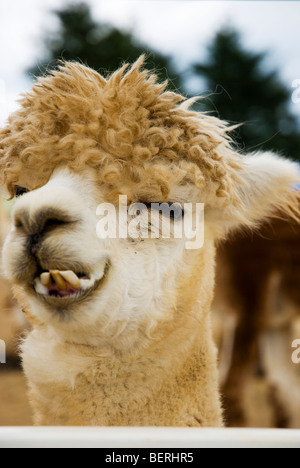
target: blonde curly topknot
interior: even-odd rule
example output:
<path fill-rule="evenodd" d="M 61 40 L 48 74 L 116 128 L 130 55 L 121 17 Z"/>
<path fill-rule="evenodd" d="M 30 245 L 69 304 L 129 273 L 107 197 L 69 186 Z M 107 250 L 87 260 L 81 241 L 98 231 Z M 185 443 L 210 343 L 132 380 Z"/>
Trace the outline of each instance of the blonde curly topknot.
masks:
<path fill-rule="evenodd" d="M 77 172 L 88 166 L 97 170 L 99 184 L 109 186 L 111 190 L 117 190 L 121 180 L 128 179 L 137 185 L 143 185 L 143 191 L 162 201 L 167 200 L 172 177 L 181 183 L 190 182 L 203 189 L 208 181 L 216 182 L 216 196 L 231 200 L 235 198 L 235 189 L 242 158 L 232 149 L 228 124 L 204 113 L 200 113 L 189 110 L 193 100 L 188 101 L 181 95 L 166 91 L 166 83 L 158 84 L 156 75 L 142 69 L 144 59 L 143 55 L 130 69 L 127 64 L 106 79 L 94 71 L 78 63 L 64 63 L 58 69 L 47 76 L 39 79 L 30 93 L 24 95 L 20 103 L 22 107 L 9 118 L 7 126 L 0 131 L 0 157 L 1 181 L 12 195 L 25 167 L 28 172 L 38 173 L 38 179 L 35 185 L 43 185 L 58 166 L 66 166 Z"/>

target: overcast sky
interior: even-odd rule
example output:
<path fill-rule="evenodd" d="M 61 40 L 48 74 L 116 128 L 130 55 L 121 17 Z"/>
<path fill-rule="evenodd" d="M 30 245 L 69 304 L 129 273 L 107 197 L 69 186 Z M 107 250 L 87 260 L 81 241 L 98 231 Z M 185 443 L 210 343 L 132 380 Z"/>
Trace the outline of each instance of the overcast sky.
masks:
<path fill-rule="evenodd" d="M 124 28 L 131 28 L 141 40 L 162 52 L 170 54 L 175 58 L 182 69 L 194 60 L 201 60 L 205 55 L 206 46 L 220 27 L 229 24 L 237 27 L 243 34 L 245 43 L 248 47 L 259 51 L 268 50 L 270 54 L 267 66 L 280 69 L 281 77 L 292 90 L 292 81 L 300 78 L 300 56 L 299 52 L 300 36 L 300 1 L 232 1 L 144 0 L 86 0 L 92 6 L 96 19 L 107 21 Z M 52 9 L 66 5 L 71 2 L 63 0 L 2 0 L 0 6 L 0 126 L 4 121 L 7 115 L 15 106 L 14 102 L 19 94 L 30 88 L 30 82 L 23 72 L 43 55 L 42 36 L 48 31 L 54 31 L 57 25 L 54 16 L 49 13 Z M 293 104 L 293 109 L 300 117 L 300 105 Z"/>

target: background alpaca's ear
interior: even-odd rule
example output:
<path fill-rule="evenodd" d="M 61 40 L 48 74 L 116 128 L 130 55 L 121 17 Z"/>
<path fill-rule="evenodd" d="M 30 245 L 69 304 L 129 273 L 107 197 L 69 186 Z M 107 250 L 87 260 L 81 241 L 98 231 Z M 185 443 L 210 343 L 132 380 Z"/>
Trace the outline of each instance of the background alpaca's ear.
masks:
<path fill-rule="evenodd" d="M 259 154 L 251 155 L 244 158 L 242 171 L 240 175 L 243 183 L 236 187 L 237 201 L 221 209 L 217 209 L 209 210 L 208 219 L 213 223 L 218 235 L 222 237 L 235 229 L 244 227 L 256 228 L 265 218 L 276 216 L 287 217 L 291 216 L 300 223 L 300 191 L 296 184 L 300 184 L 300 169 L 298 164 L 289 160 L 284 159 L 271 153 L 261 153 Z"/>

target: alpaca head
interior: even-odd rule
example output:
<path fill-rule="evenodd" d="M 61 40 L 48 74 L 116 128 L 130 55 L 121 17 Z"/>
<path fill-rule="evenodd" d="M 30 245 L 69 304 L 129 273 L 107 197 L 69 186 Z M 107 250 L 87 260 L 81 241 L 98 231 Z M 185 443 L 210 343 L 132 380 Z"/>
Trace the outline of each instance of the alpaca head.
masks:
<path fill-rule="evenodd" d="M 48 76 L 39 80 L 21 102 L 21 109 L 11 116 L 6 127 L 0 133 L 0 155 L 1 177 L 12 196 L 18 197 L 13 210 L 13 226 L 4 248 L 4 268 L 14 287 L 15 293 L 31 322 L 38 327 L 48 327 L 67 339 L 77 343 L 96 345 L 102 342 L 123 349 L 143 346 L 168 323 L 173 324 L 186 314 L 202 314 L 209 308 L 213 287 L 214 242 L 242 224 L 252 227 L 279 208 L 288 213 L 297 210 L 296 195 L 291 186 L 297 179 L 297 166 L 270 154 L 242 157 L 233 151 L 226 124 L 208 115 L 190 111 L 190 104 L 182 96 L 165 91 L 165 85 L 157 84 L 155 75 L 142 70 L 142 57 L 130 70 L 125 66 L 107 79 L 80 64 L 68 63 Z M 128 205 L 142 203 L 148 206 L 152 203 L 203 203 L 205 207 L 205 240 L 202 249 L 186 250 L 186 238 L 139 238 L 115 239 L 103 238 L 97 234 L 97 205 L 110 202 L 118 210 L 119 196 L 127 196 Z M 144 213 L 144 229 L 148 230 L 148 214 Z"/>

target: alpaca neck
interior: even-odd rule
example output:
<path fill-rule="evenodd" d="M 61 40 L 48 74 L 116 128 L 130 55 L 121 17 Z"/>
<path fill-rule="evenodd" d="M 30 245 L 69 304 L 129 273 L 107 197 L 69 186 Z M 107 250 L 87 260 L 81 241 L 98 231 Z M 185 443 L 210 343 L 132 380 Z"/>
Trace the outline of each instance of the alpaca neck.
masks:
<path fill-rule="evenodd" d="M 47 348 L 43 332 L 33 331 L 25 341 L 23 353 L 25 371 L 30 382 L 31 396 L 35 410 L 35 419 L 38 424 L 65 425 L 142 426 L 220 426 L 222 422 L 221 409 L 218 393 L 216 354 L 212 342 L 209 320 L 205 317 L 195 326 L 180 327 L 164 336 L 163 340 L 154 343 L 136 355 L 130 355 L 96 348 L 60 343 Z M 33 348 L 38 353 L 33 356 L 28 354 Z M 41 356 L 40 360 L 36 359 L 37 354 Z"/>

